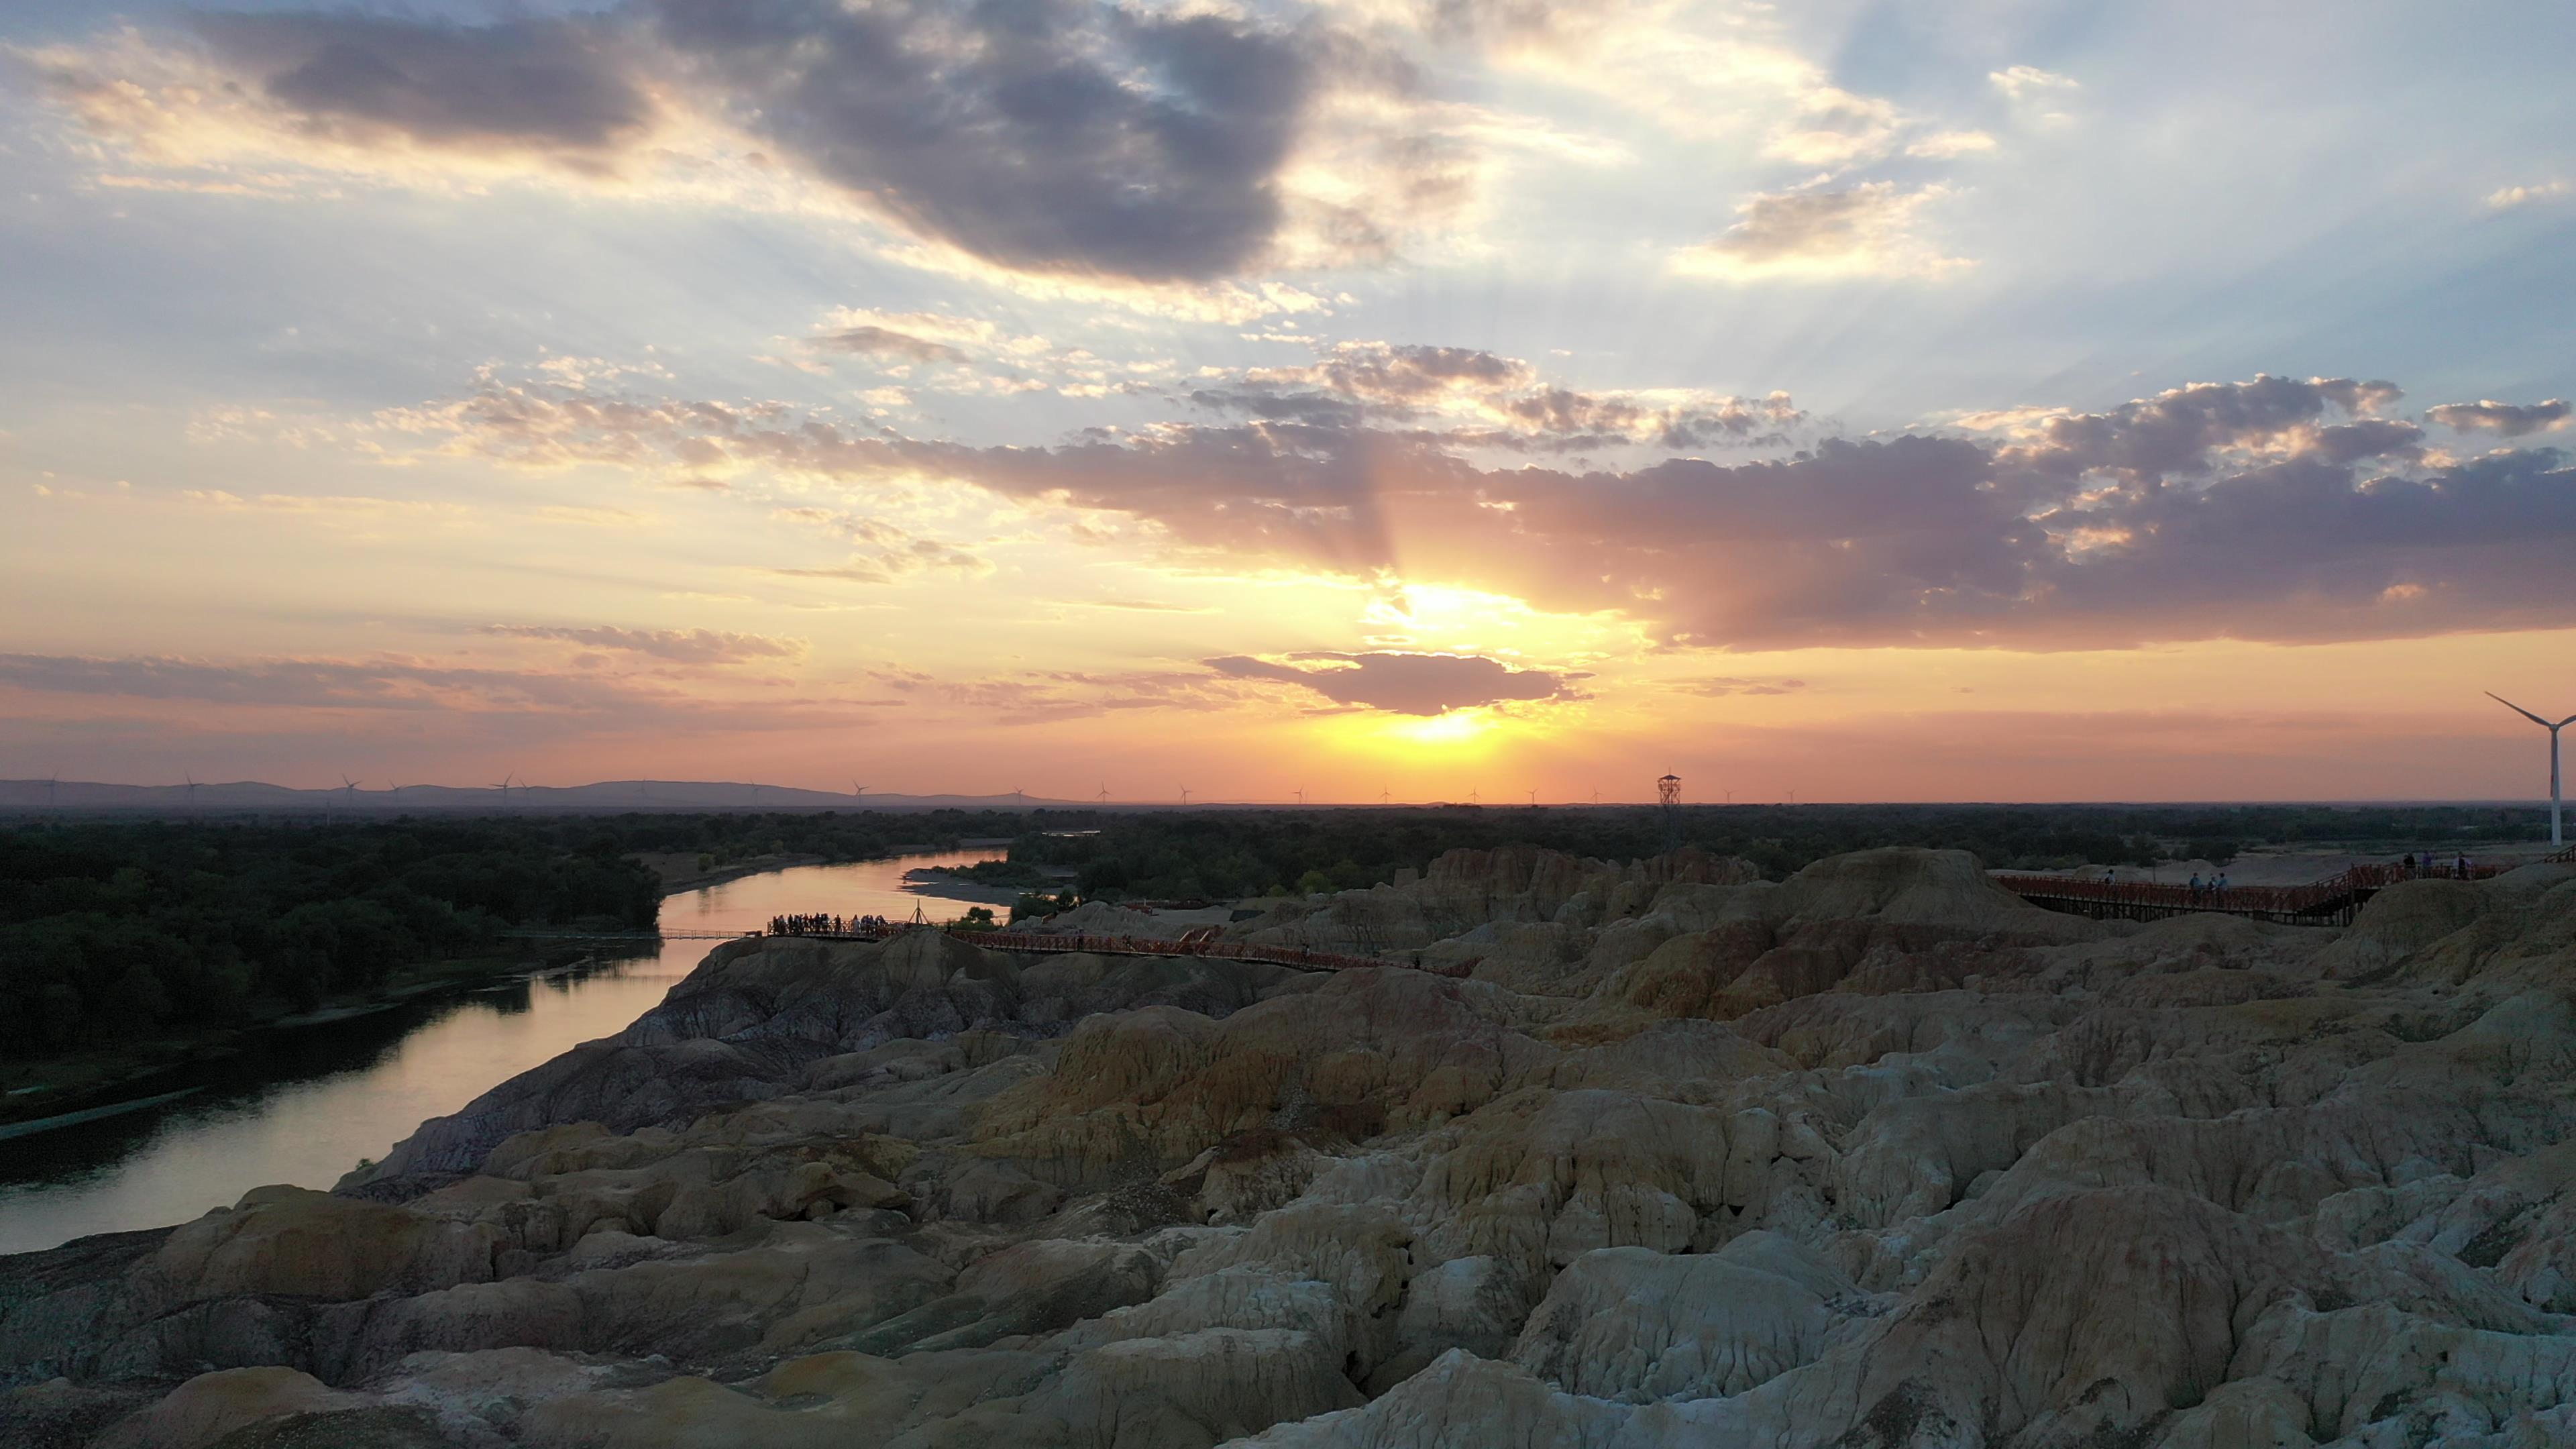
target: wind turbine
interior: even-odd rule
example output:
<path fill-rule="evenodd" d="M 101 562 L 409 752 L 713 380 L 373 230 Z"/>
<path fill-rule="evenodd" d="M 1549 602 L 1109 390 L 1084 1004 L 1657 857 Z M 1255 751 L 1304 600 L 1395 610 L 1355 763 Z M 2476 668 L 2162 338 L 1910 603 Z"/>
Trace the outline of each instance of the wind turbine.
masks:
<path fill-rule="evenodd" d="M 1192 792 L 1190 787 L 1181 787 L 1180 791 L 1181 797 L 1181 803 L 1185 808 L 1189 803 L 1189 798 Z"/>
<path fill-rule="evenodd" d="M 505 772 L 504 780 L 492 786 L 501 792 L 502 802 L 502 808 L 507 809 L 511 775 Z"/>
<path fill-rule="evenodd" d="M 193 775 L 189 772 L 182 772 L 186 782 L 186 797 L 188 810 L 193 814 L 196 808 L 195 795 L 197 784 L 193 779 Z"/>
<path fill-rule="evenodd" d="M 1391 789 L 1382 789 L 1381 794 L 1381 805 L 1384 806 L 1391 803 Z"/>
<path fill-rule="evenodd" d="M 863 799 L 865 791 L 868 787 L 854 781 L 853 788 L 853 794 L 854 798 Z"/>
<path fill-rule="evenodd" d="M 1298 787 L 1294 792 L 1299 805 L 1302 809 L 1305 803 L 1305 792 L 1302 787 Z"/>
<path fill-rule="evenodd" d="M 50 772 L 46 782 L 47 790 L 47 807 L 49 811 L 56 809 L 56 788 L 58 784 L 58 771 Z"/>
<path fill-rule="evenodd" d="M 2569 724 L 2576 723 L 2576 715 L 2553 723 L 2488 691 L 2488 696 L 2549 731 L 2550 745 L 2551 845 L 2555 848 L 2563 845 L 2560 752 L 2560 731 Z"/>
<path fill-rule="evenodd" d="M 1537 792 L 1533 789 L 1525 792 L 1528 795 L 1530 808 L 1536 809 L 1535 793 Z"/>
<path fill-rule="evenodd" d="M 1105 804 L 1109 799 L 1109 791 L 1104 779 L 1096 798 L 1099 803 Z"/>

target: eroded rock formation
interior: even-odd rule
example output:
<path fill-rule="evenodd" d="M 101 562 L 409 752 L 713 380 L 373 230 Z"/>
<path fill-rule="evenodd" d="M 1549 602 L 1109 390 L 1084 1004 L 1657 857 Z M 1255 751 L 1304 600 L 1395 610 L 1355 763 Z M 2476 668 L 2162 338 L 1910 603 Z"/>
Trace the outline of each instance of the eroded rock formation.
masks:
<path fill-rule="evenodd" d="M 265 1188 L 189 1224 L 0 1261 L 0 1440 L 35 1445 L 1046 1446 L 1050 1449 L 1566 1445 L 1614 1449 L 2541 1448 L 2576 1435 L 2576 869 L 2535 866 L 2489 883 L 2420 882 L 2386 891 L 2343 933 L 2197 916 L 2138 926 L 2053 916 L 1993 889 L 1965 856 L 1889 850 L 1823 862 L 1780 884 L 1698 856 L 1614 867 L 1524 850 L 1446 856 L 1420 882 L 1274 908 L 1235 935 L 1383 954 L 1390 966 L 1321 976 L 1238 962 L 993 954 L 926 932 L 878 946 L 786 940 L 726 946 L 633 1027 L 500 1086 L 329 1193 Z M 1415 960 L 1472 964 L 1464 980 L 1411 969 Z"/>

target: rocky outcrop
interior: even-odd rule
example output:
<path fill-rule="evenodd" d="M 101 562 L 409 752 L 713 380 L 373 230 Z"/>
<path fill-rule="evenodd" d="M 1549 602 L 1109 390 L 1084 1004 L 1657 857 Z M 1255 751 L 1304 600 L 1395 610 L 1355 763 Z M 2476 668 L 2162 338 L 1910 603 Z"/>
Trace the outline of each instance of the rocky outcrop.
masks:
<path fill-rule="evenodd" d="M 331 1194 L 268 1188 L 184 1226 L 0 1261 L 0 1441 L 57 1444 L 856 1445 L 1332 1449 L 1539 1444 L 1625 1449 L 2531 1448 L 2576 1442 L 2576 872 L 2555 868 L 2387 891 L 2343 934 L 2210 918 L 2104 925 L 2032 910 L 1955 854 L 1869 851 L 1766 884 L 1704 859 L 1618 866 L 1506 850 L 1452 854 L 1419 883 L 1278 906 L 1238 933 L 1380 950 L 1389 965 L 1322 976 L 1212 961 L 1002 956 L 926 934 L 880 947 L 787 941 L 725 947 L 634 1027 L 500 1087 Z M 1414 954 L 1472 966 L 1464 980 L 1408 969 Z"/>

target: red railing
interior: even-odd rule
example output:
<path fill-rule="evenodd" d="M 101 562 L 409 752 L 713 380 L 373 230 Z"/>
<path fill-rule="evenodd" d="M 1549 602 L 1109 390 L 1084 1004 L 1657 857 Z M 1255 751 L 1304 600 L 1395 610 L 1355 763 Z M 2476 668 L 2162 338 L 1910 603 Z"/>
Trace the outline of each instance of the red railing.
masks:
<path fill-rule="evenodd" d="M 2317 882 L 2294 886 L 2211 886 L 2128 880 L 2120 881 L 2032 874 L 1997 875 L 1996 884 L 2025 898 L 2086 904 L 2128 914 L 2175 914 L 2204 911 L 2289 919 L 2348 913 L 2368 894 L 2403 881 L 2429 879 L 2489 879 L 2511 868 L 2497 865 L 2470 865 L 2464 878 L 2454 864 L 2435 867 L 2365 864 Z"/>

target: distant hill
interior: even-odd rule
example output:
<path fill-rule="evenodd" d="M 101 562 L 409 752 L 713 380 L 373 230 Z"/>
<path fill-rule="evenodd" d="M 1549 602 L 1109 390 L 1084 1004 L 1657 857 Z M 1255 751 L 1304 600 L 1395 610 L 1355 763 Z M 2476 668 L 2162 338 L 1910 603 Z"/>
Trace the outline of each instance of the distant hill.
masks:
<path fill-rule="evenodd" d="M 773 811 L 1087 808 L 1094 804 L 1006 794 L 984 796 L 879 794 L 857 795 L 742 782 L 612 781 L 573 786 L 511 785 L 507 788 L 406 785 L 398 788 L 300 789 L 258 782 L 143 785 L 18 779 L 0 781 L 0 815 L 19 817 L 49 813 L 229 814 L 290 812 L 376 814 L 459 812 L 492 814 L 523 811 L 550 813 L 653 811 Z"/>

